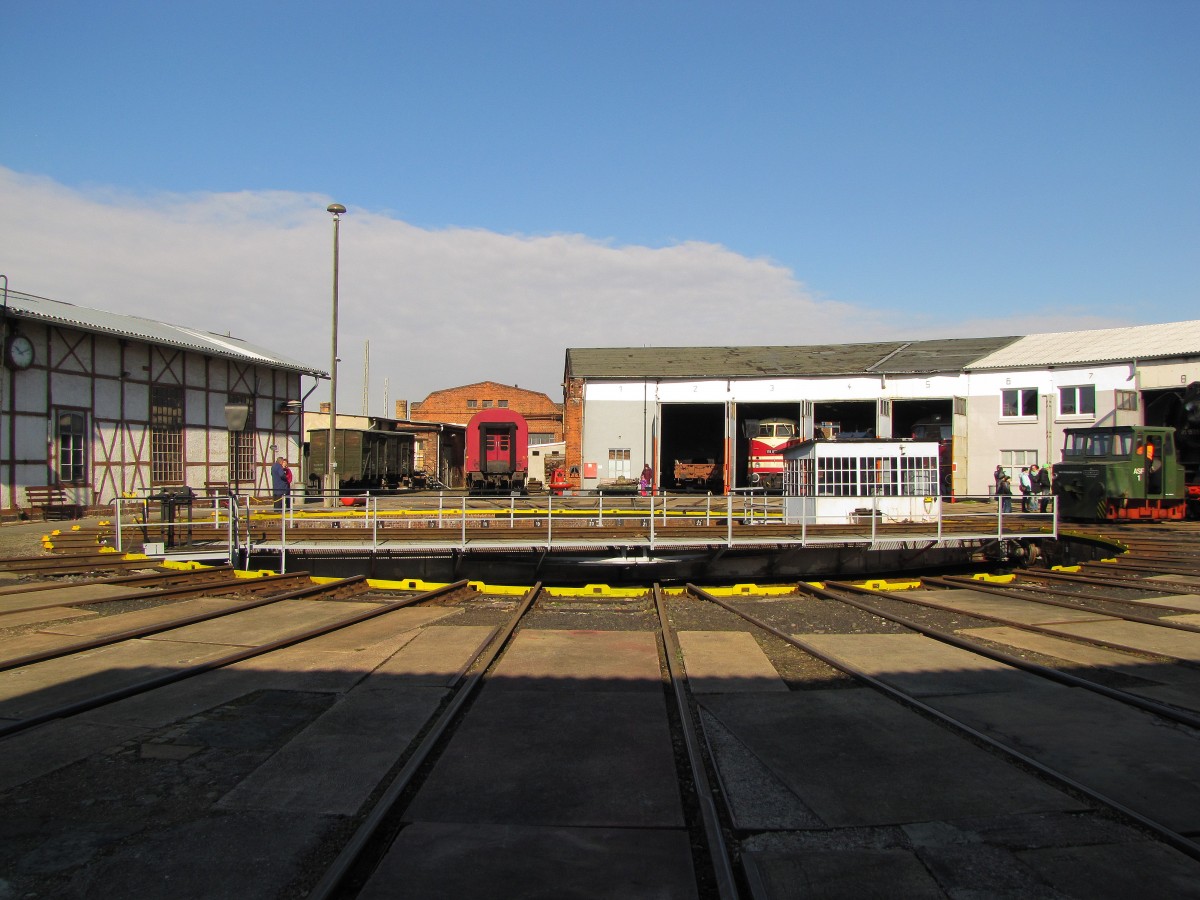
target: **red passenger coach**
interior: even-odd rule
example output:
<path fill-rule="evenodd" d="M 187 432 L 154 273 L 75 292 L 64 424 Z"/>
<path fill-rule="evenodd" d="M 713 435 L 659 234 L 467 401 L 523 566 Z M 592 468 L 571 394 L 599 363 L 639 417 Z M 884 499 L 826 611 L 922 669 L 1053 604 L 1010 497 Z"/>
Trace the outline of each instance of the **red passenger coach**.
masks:
<path fill-rule="evenodd" d="M 528 426 L 523 416 L 512 410 L 497 407 L 483 410 L 476 414 L 467 425 L 465 449 L 465 467 L 468 491 L 472 494 L 524 492 L 528 473 Z"/>

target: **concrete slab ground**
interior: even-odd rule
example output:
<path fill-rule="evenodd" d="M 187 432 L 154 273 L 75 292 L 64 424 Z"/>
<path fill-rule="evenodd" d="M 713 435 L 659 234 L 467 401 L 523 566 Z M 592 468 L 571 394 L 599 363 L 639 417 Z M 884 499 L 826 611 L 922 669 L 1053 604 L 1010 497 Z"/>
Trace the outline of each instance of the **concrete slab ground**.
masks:
<path fill-rule="evenodd" d="M 355 614 L 378 608 L 377 603 L 309 600 L 284 600 L 267 606 L 247 610 L 235 617 L 225 617 L 172 630 L 154 636 L 149 640 L 180 641 L 248 647 L 260 645 L 346 618 Z"/>
<path fill-rule="evenodd" d="M 826 654 L 833 656 L 878 679 L 919 697 L 956 693 L 1000 692 L 1037 690 L 1045 685 L 1045 680 L 1016 668 L 918 634 L 797 634 L 797 638 Z"/>
<path fill-rule="evenodd" d="M 677 636 L 684 659 L 686 672 L 691 689 L 698 693 L 722 693 L 740 691 L 788 691 L 787 687 L 752 635 L 747 632 L 680 631 Z"/>
<path fill-rule="evenodd" d="M 267 809 L 309 814 L 354 815 L 439 706 L 446 693 L 444 689 L 411 687 L 401 688 L 361 688 L 351 692 L 288 743 L 218 802 L 219 809 Z"/>
<path fill-rule="evenodd" d="M 304 643 L 265 654 L 156 690 L 150 694 L 133 697 L 81 715 L 85 720 L 117 725 L 134 725 L 145 728 L 158 728 L 237 698 L 250 691 L 268 689 L 339 693 L 348 691 L 416 636 L 422 624 L 454 615 L 454 610 L 398 609 L 376 618 L 339 630 Z"/>
<path fill-rule="evenodd" d="M 1185 632 L 1137 622 L 1117 621 L 1065 624 L 1042 626 L 1048 631 L 1058 634 L 1078 636 L 1101 641 L 1120 648 L 1186 660 L 1190 662 L 1200 662 L 1200 633 Z"/>
<path fill-rule="evenodd" d="M 43 633 L 65 635 L 75 637 L 89 637 L 120 632 L 164 623 L 184 617 L 226 611 L 241 606 L 242 602 L 221 598 L 200 597 L 178 601 L 154 607 L 106 616 L 87 622 L 70 621 L 51 624 L 39 630 Z"/>
<path fill-rule="evenodd" d="M 7 628 L 14 628 L 26 625 L 71 619 L 92 618 L 100 615 L 95 610 L 52 606 L 41 609 L 10 613 L 0 616 L 0 627 Z"/>
<path fill-rule="evenodd" d="M 1157 594 L 1152 597 L 1146 598 L 1136 598 L 1129 602 L 1157 607 L 1166 606 L 1200 612 L 1200 595 L 1194 594 Z"/>
<path fill-rule="evenodd" d="M 999 815 L 1076 808 L 1074 800 L 875 692 L 863 689 L 776 694 L 707 696 L 700 703 L 762 761 L 825 825 L 835 827 L 871 826 L 969 816 Z"/>
<path fill-rule="evenodd" d="M 1200 871 L 1195 861 L 1164 845 L 1147 842 L 1033 849 L 1017 854 L 1022 862 L 1067 896 L 1085 897 L 1091 900 L 1126 900 L 1133 897 L 1169 897 L 1178 900 L 1195 900 L 1200 897 Z"/>
<path fill-rule="evenodd" d="M 583 689 L 591 691 L 628 690 L 661 692 L 662 679 L 655 635 L 648 632 L 624 631 L 591 631 L 523 630 L 498 663 L 489 679 L 490 690 L 576 690 Z"/>
<path fill-rule="evenodd" d="M 686 900 L 697 895 L 686 831 L 642 829 L 556 828 L 516 825 L 414 823 L 403 830 L 359 896 L 362 900 L 382 900 L 399 896 L 430 898 L 553 898 L 557 900 Z"/>
<path fill-rule="evenodd" d="M 1028 754 L 1056 770 L 1181 833 L 1200 832 L 1200 738 L 1186 729 L 1171 727 L 1151 715 L 1081 689 L 1060 687 L 1031 694 L 986 694 L 959 697 L 945 696 L 928 701 L 934 706 Z"/>
<path fill-rule="evenodd" d="M 95 696 L 153 677 L 220 657 L 234 651 L 237 647 L 195 643 L 181 643 L 162 640 L 133 640 L 0 673 L 0 718 L 23 719 L 52 708 Z"/>
<path fill-rule="evenodd" d="M 1153 661 L 1141 656 L 1005 626 L 992 628 L 964 629 L 960 633 L 1013 647 L 1055 657 L 1070 664 L 1067 668 L 1087 669 L 1100 668 L 1144 679 L 1146 684 L 1126 684 L 1121 687 L 1124 691 L 1189 710 L 1200 711 L 1200 671 L 1178 664 Z"/>
<path fill-rule="evenodd" d="M 946 896 L 914 852 L 901 848 L 865 849 L 854 848 L 842 850 L 815 849 L 786 852 L 763 851 L 743 853 L 743 861 L 755 900 L 894 900 L 899 897 L 914 900 L 945 900 Z"/>
<path fill-rule="evenodd" d="M 107 600 L 114 597 L 127 595 L 143 591 L 148 598 L 162 592 L 158 589 L 105 584 L 78 584 L 47 590 L 23 592 L 0 596 L 0 627 L 8 627 L 8 620 L 2 617 L 15 612 L 45 608 L 65 604 Z"/>
<path fill-rule="evenodd" d="M 1111 620 L 1112 617 L 1079 610 L 1073 610 L 1024 599 L 1008 598 L 969 589 L 929 590 L 906 591 L 897 595 L 898 599 L 910 599 L 942 609 L 970 614 L 998 617 L 1028 625 L 1040 625 L 1049 623 L 1080 622 Z"/>
<path fill-rule="evenodd" d="M 591 692 L 582 690 L 535 691 L 497 690 L 486 686 L 455 733 L 454 738 L 405 814 L 408 821 L 592 827 L 677 828 L 684 825 L 663 693 L 624 691 Z"/>
<path fill-rule="evenodd" d="M 486 626 L 441 626 L 431 625 L 422 630 L 403 649 L 381 664 L 370 677 L 374 681 L 385 680 L 390 683 L 449 687 L 464 674 L 474 655 L 496 634 L 497 628 Z"/>
<path fill-rule="evenodd" d="M 146 729 L 130 725 L 110 725 L 71 719 L 54 721 L 30 730 L 13 735 L 0 742 L 0 791 L 4 791 L 55 771 L 74 762 L 113 747 L 144 733 Z"/>

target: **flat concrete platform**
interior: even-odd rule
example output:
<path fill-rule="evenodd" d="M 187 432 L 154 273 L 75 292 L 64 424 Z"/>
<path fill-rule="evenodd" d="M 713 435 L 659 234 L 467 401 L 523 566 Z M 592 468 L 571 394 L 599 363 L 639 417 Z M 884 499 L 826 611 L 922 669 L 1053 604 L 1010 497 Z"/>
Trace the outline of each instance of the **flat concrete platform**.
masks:
<path fill-rule="evenodd" d="M 704 696 L 700 703 L 747 748 L 828 827 L 862 827 L 974 816 L 1008 815 L 1079 808 L 1076 801 L 868 688 L 777 694 Z M 810 822 L 795 822 L 791 828 L 812 827 Z"/>
<path fill-rule="evenodd" d="M 149 598 L 161 592 L 154 588 L 139 588 L 126 585 L 98 584 L 77 584 L 58 587 L 53 589 L 22 592 L 4 595 L 0 595 L 0 627 L 8 627 L 10 622 L 4 617 L 12 613 L 57 606 L 63 604 L 85 603 L 89 601 L 99 602 L 116 597 L 142 592 Z"/>
<path fill-rule="evenodd" d="M 1200 662 L 1200 633 L 1194 633 L 1147 624 L 1117 620 L 1042 626 L 1049 632 L 1071 636 L 1077 636 L 1099 641 L 1124 649 L 1174 658 L 1194 662 Z"/>
<path fill-rule="evenodd" d="M 522 632 L 498 662 L 489 678 L 489 689 L 583 690 L 596 691 L 624 690 L 661 692 L 662 679 L 655 634 L 640 631 L 548 630 L 528 630 Z"/>
<path fill-rule="evenodd" d="M 956 660 L 967 653 L 918 635 L 805 635 L 841 661 L 902 687 L 919 686 L 925 702 L 962 722 L 1028 754 L 1065 775 L 1183 833 L 1200 830 L 1200 737 L 1185 729 L 1172 727 L 1151 715 L 1083 689 L 1064 687 L 1016 670 L 976 692 L 962 692 L 963 674 Z M 1009 691 L 995 690 L 995 684 L 1009 684 Z M 938 690 L 939 677 L 947 682 L 946 690 Z"/>
<path fill-rule="evenodd" d="M 1025 599 L 1003 597 L 984 592 L 967 589 L 952 589 L 948 590 L 921 590 L 898 592 L 895 599 L 917 601 L 942 609 L 987 617 L 997 617 L 1027 625 L 1043 625 L 1051 623 L 1084 622 L 1113 620 L 1110 616 L 1079 610 L 1073 610 Z"/>
<path fill-rule="evenodd" d="M 695 693 L 721 693 L 741 691 L 769 691 L 786 692 L 788 688 L 752 635 L 747 632 L 680 631 L 677 636 L 685 663 L 685 669 L 690 687 Z"/>
<path fill-rule="evenodd" d="M 379 608 L 379 603 L 309 600 L 283 600 L 276 603 L 247 610 L 234 617 L 224 617 L 163 632 L 150 638 L 151 640 L 182 641 L 249 647 L 263 644 L 347 618 L 357 613 Z"/>
<path fill-rule="evenodd" d="M 543 631 L 522 630 L 456 730 L 452 740 L 404 814 L 409 824 L 364 896 L 385 896 L 399 884 L 394 878 L 415 879 L 423 888 L 413 896 L 594 897 L 694 897 L 690 842 L 684 823 L 655 638 L 652 633 L 611 631 Z"/>
<path fill-rule="evenodd" d="M 687 832 L 637 829 L 555 828 L 521 825 L 466 825 L 442 823 L 415 823 L 402 830 L 381 864 L 358 896 L 363 900 L 382 900 L 401 896 L 427 898 L 544 898 L 556 900 L 686 900 L 697 896 Z"/>

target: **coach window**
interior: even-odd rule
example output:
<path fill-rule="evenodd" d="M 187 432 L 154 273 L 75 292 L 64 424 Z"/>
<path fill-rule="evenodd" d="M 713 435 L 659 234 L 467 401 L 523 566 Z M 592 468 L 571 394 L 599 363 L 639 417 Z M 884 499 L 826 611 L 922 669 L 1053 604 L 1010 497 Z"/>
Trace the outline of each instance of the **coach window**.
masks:
<path fill-rule="evenodd" d="M 78 484 L 87 482 L 86 462 L 87 449 L 86 418 L 81 412 L 60 412 L 57 417 L 56 424 L 58 451 L 58 475 L 60 483 L 69 484 Z"/>
<path fill-rule="evenodd" d="M 1094 385 L 1079 386 L 1063 387 L 1059 389 L 1059 414 L 1065 416 L 1095 416 L 1095 389 Z"/>
<path fill-rule="evenodd" d="M 1038 414 L 1038 389 L 1007 389 L 1002 391 L 1001 418 L 1036 418 Z"/>

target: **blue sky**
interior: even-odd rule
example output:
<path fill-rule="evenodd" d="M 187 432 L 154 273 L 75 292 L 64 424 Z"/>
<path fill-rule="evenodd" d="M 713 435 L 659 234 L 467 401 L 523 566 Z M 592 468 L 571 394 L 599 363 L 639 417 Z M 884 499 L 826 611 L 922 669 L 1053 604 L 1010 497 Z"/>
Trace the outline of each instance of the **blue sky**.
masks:
<path fill-rule="evenodd" d="M 327 369 L 329 237 L 328 201 L 345 203 L 340 378 L 351 398 L 361 393 L 363 342 L 371 340 L 371 394 L 418 399 L 436 388 L 490 378 L 557 393 L 566 346 L 807 343 L 1044 331 L 1195 319 L 1200 254 L 1200 2 L 877 2 L 135 3 L 6 3 L 0 9 L 5 45 L 0 136 L 0 196 L 9 212 L 0 228 L 0 267 L 17 290 L 239 334 Z M 282 306 L 289 314 L 276 324 L 258 311 Z"/>

